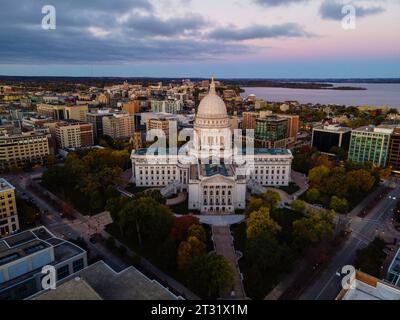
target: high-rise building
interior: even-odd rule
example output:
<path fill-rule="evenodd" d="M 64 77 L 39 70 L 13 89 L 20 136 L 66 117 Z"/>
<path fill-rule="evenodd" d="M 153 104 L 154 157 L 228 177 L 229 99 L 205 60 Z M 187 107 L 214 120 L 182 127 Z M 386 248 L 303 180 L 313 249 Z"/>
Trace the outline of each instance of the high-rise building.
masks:
<path fill-rule="evenodd" d="M 50 117 L 56 120 L 63 120 L 65 117 L 64 111 L 65 107 L 65 105 L 60 105 L 42 104 L 38 104 L 37 107 L 37 112 L 38 114 L 43 116 Z"/>
<path fill-rule="evenodd" d="M 93 127 L 91 123 L 82 123 L 78 121 L 74 120 L 69 120 L 67 121 L 63 121 L 56 124 L 55 129 L 57 144 L 60 149 L 71 148 L 79 148 L 88 146 L 92 146 L 94 142 L 93 137 Z"/>
<path fill-rule="evenodd" d="M 127 112 L 131 115 L 133 115 L 140 112 L 140 101 L 138 100 L 133 100 L 126 103 L 123 103 L 122 108 L 122 110 Z"/>
<path fill-rule="evenodd" d="M 0 170 L 4 170 L 23 167 L 28 164 L 30 165 L 43 164 L 50 153 L 49 148 L 48 137 L 47 133 L 34 131 L 25 133 L 9 135 L 8 134 L 0 135 Z"/>
<path fill-rule="evenodd" d="M 392 166 L 393 171 L 397 173 L 400 173 L 400 127 L 394 129 L 393 133 L 390 140 L 389 147 L 388 166 Z"/>
<path fill-rule="evenodd" d="M 371 162 L 374 166 L 385 167 L 387 163 L 389 148 L 389 143 L 391 135 L 393 132 L 393 128 L 389 126 L 381 126 L 377 127 L 371 126 L 364 126 L 352 131 L 348 155 L 349 160 L 360 163 L 366 163 Z"/>
<path fill-rule="evenodd" d="M 105 117 L 112 116 L 112 112 L 108 109 L 101 109 L 94 112 L 87 113 L 87 122 L 92 124 L 93 128 L 94 136 L 97 137 L 103 135 L 103 118 Z"/>
<path fill-rule="evenodd" d="M 284 118 L 286 118 L 288 122 L 286 123 L 288 124 L 287 129 L 287 133 L 288 137 L 293 139 L 296 140 L 297 140 L 297 136 L 299 131 L 300 125 L 300 120 L 298 115 L 293 115 L 279 114 L 279 117 Z"/>
<path fill-rule="evenodd" d="M 0 178 L 0 238 L 8 235 L 19 230 L 19 222 L 18 218 L 14 186 L 10 184 L 6 179 Z"/>
<path fill-rule="evenodd" d="M 162 131 L 165 135 L 165 137 L 168 137 L 169 135 L 169 126 L 170 120 L 169 120 L 165 118 L 156 118 L 158 119 L 150 118 L 152 119 L 148 119 L 146 125 L 146 131 L 149 132 L 152 130 L 155 135 L 155 131 L 158 132 L 158 136 L 159 138 L 162 134 L 161 133 Z"/>
<path fill-rule="evenodd" d="M 339 147 L 348 152 L 350 142 L 351 132 L 350 128 L 332 125 L 327 125 L 329 126 L 324 126 L 314 127 L 312 133 L 312 143 L 311 141 L 312 146 L 316 148 L 319 152 L 330 153 L 332 147 Z"/>
<path fill-rule="evenodd" d="M 134 118 L 129 113 L 123 112 L 118 113 L 114 113 L 110 116 L 102 117 L 103 133 L 104 135 L 108 135 L 114 139 L 127 139 L 131 138 L 134 132 Z"/>
<path fill-rule="evenodd" d="M 242 116 L 243 116 L 242 128 L 245 129 L 251 129 L 255 130 L 256 126 L 256 119 L 258 118 L 259 114 L 260 113 L 254 112 L 243 112 Z"/>
<path fill-rule="evenodd" d="M 74 106 L 65 106 L 64 111 L 64 119 L 79 120 L 77 121 L 87 122 L 88 105 L 76 105 Z"/>
<path fill-rule="evenodd" d="M 179 113 L 177 112 L 181 110 L 181 104 L 182 104 L 180 100 L 168 99 L 166 100 L 151 100 L 151 111 L 157 113 L 159 112 L 168 113 L 174 114 Z"/>
<path fill-rule="evenodd" d="M 274 115 L 256 119 L 255 140 L 264 147 L 273 148 L 281 147 L 285 147 L 287 143 L 288 133 L 288 120 L 285 118 L 281 118 L 275 115 Z"/>

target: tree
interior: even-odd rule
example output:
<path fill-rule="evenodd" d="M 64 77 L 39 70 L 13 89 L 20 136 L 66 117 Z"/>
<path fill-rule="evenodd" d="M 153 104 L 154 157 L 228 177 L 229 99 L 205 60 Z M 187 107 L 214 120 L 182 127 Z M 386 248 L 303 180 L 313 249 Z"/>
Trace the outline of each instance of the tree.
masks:
<path fill-rule="evenodd" d="M 267 231 L 271 232 L 272 234 L 276 234 L 281 231 L 281 228 L 270 216 L 269 208 L 263 207 L 259 210 L 251 213 L 246 220 L 246 233 L 248 240 Z"/>
<path fill-rule="evenodd" d="M 335 216 L 334 211 L 325 210 L 321 210 L 318 212 L 309 208 L 306 213 L 305 217 L 294 222 L 293 223 L 293 233 L 296 240 L 300 243 L 306 244 L 311 243 L 317 243 L 323 240 L 331 238 L 333 235 L 333 226 L 332 222 Z"/>
<path fill-rule="evenodd" d="M 337 159 L 342 160 L 346 160 L 348 155 L 348 152 L 342 148 L 341 147 L 333 146 L 329 151 L 329 153 L 335 154 L 337 158 Z"/>
<path fill-rule="evenodd" d="M 365 194 L 371 190 L 375 183 L 375 179 L 371 174 L 371 173 L 364 169 L 359 169 L 361 170 L 355 170 L 351 171 L 346 174 L 346 182 L 349 188 L 349 194 L 352 195 L 361 196 Z"/>
<path fill-rule="evenodd" d="M 341 167 L 336 167 L 331 170 L 329 176 L 325 177 L 321 182 L 319 190 L 323 193 L 331 196 L 335 195 L 339 197 L 343 197 L 347 194 L 348 187 L 346 183 L 346 173 L 345 168 Z"/>
<path fill-rule="evenodd" d="M 330 171 L 329 167 L 328 167 L 324 165 L 320 165 L 322 166 L 313 167 L 315 168 L 311 169 L 308 175 L 308 177 L 313 186 L 319 186 L 322 180 L 329 175 Z"/>
<path fill-rule="evenodd" d="M 178 248 L 177 258 L 177 262 L 179 269 L 183 271 L 187 271 L 191 264 L 193 260 L 197 257 L 202 256 L 206 254 L 206 247 L 204 243 L 194 236 L 190 236 L 186 241 L 181 242 Z"/>
<path fill-rule="evenodd" d="M 164 268 L 168 271 L 172 271 L 176 269 L 177 261 L 177 246 L 175 240 L 170 237 L 168 237 L 159 247 L 157 250 L 157 258 L 158 264 Z"/>
<path fill-rule="evenodd" d="M 179 242 L 186 239 L 188 236 L 188 232 L 190 227 L 194 225 L 199 225 L 199 220 L 197 217 L 190 215 L 186 215 L 186 216 L 175 217 L 174 223 L 171 229 L 170 234 L 173 239 Z"/>
<path fill-rule="evenodd" d="M 358 250 L 356 254 L 356 258 L 354 264 L 356 268 L 362 271 L 375 277 L 380 277 L 381 273 L 381 267 L 386 257 L 386 253 L 384 251 L 386 244 L 384 240 L 378 237 L 376 237 L 367 247 Z"/>
<path fill-rule="evenodd" d="M 264 204 L 264 205 L 268 207 L 271 212 L 272 210 L 272 209 L 276 208 L 276 207 L 281 200 L 280 194 L 276 192 L 271 190 L 269 190 L 262 194 L 261 195 L 261 199 L 263 200 Z"/>
<path fill-rule="evenodd" d="M 195 237 L 201 241 L 201 242 L 206 243 L 207 239 L 206 234 L 206 232 L 203 226 L 202 225 L 192 224 L 189 228 L 187 233 L 188 235 L 188 237 Z"/>
<path fill-rule="evenodd" d="M 291 260 L 291 256 L 289 248 L 285 245 L 280 244 L 272 233 L 268 231 L 266 231 L 248 240 L 245 253 L 246 259 L 249 259 L 251 265 L 257 265 L 259 269 L 264 273 L 275 271 L 284 271 L 290 269 Z"/>
<path fill-rule="evenodd" d="M 336 196 L 332 196 L 331 200 L 330 201 L 330 208 L 338 212 L 343 213 L 347 212 L 348 208 L 348 203 L 346 199 L 344 198 L 340 198 Z"/>
<path fill-rule="evenodd" d="M 291 206 L 291 208 L 295 211 L 300 213 L 304 213 L 305 212 L 307 207 L 305 202 L 301 200 L 295 199 L 297 200 L 292 201 Z"/>
<path fill-rule="evenodd" d="M 319 190 L 315 188 L 312 188 L 307 191 L 306 196 L 307 200 L 313 203 L 318 202 L 320 198 L 320 194 Z"/>
<path fill-rule="evenodd" d="M 252 197 L 248 203 L 247 202 L 245 213 L 246 217 L 248 217 L 252 212 L 257 211 L 262 207 L 264 206 L 264 203 L 262 199 L 257 197 Z"/>
<path fill-rule="evenodd" d="M 124 233 L 129 236 L 136 236 L 139 244 L 142 245 L 142 240 L 146 240 L 147 244 L 153 247 L 164 241 L 170 231 L 171 227 L 174 222 L 175 217 L 168 207 L 160 204 L 153 199 L 146 197 L 132 200 L 127 203 L 119 213 L 119 224 Z"/>
<path fill-rule="evenodd" d="M 190 288 L 204 298 L 217 298 L 220 294 L 229 292 L 234 287 L 234 272 L 231 265 L 223 256 L 213 253 L 195 258 L 190 268 L 189 278 L 188 280 Z"/>

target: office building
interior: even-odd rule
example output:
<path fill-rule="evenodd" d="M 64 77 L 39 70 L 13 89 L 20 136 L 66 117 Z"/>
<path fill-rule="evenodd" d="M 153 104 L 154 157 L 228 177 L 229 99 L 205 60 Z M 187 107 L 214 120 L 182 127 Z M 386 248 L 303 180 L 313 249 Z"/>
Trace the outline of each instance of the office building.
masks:
<path fill-rule="evenodd" d="M 6 134 L 0 135 L 0 170 L 9 170 L 15 168 L 21 168 L 27 165 L 43 164 L 50 153 L 49 148 L 48 133 L 32 131 L 30 132 L 10 135 Z"/>
<path fill-rule="evenodd" d="M 259 113 L 257 112 L 243 112 L 242 117 L 243 117 L 242 126 L 243 129 L 251 129 L 255 130 L 256 128 L 256 120 L 259 116 Z"/>
<path fill-rule="evenodd" d="M 32 300 L 175 300 L 182 299 L 171 292 L 155 280 L 151 280 L 133 266 L 131 266 L 119 272 L 115 271 L 103 261 L 99 261 L 70 276 L 61 282 L 55 290 L 49 290 L 40 292 L 29 298 Z"/>
<path fill-rule="evenodd" d="M 269 148 L 273 148 L 286 147 L 287 143 L 288 133 L 288 121 L 286 118 L 282 118 L 275 115 L 271 115 L 264 118 L 256 118 L 255 140 L 255 144 L 259 144 L 263 147 Z"/>
<path fill-rule="evenodd" d="M 133 100 L 122 104 L 122 110 L 130 114 L 131 115 L 133 115 L 140 112 L 140 101 L 138 100 Z"/>
<path fill-rule="evenodd" d="M 326 153 L 330 153 L 332 147 L 339 147 L 348 152 L 350 142 L 351 132 L 350 128 L 333 125 L 329 125 L 327 126 L 322 126 L 314 127 L 312 131 L 312 140 L 311 145 L 321 152 Z"/>
<path fill-rule="evenodd" d="M 94 136 L 97 137 L 103 135 L 103 118 L 105 117 L 112 116 L 112 112 L 108 109 L 101 109 L 94 112 L 87 113 L 87 122 L 92 124 Z"/>
<path fill-rule="evenodd" d="M 129 113 L 123 112 L 114 113 L 110 116 L 106 116 L 102 118 L 103 134 L 111 137 L 114 139 L 127 139 L 131 138 L 134 132 L 134 118 Z"/>
<path fill-rule="evenodd" d="M 65 110 L 65 105 L 61 105 L 43 104 L 38 104 L 37 107 L 37 112 L 38 114 L 46 117 L 50 117 L 56 120 L 61 120 L 65 119 L 64 108 Z"/>
<path fill-rule="evenodd" d="M 4 179 L 0 177 L 0 238 L 8 235 L 19 230 L 19 223 L 16 203 L 15 190 L 14 186 Z"/>
<path fill-rule="evenodd" d="M 389 148 L 389 152 L 388 161 L 387 165 L 392 167 L 392 170 L 396 173 L 400 173 L 400 127 L 394 129 L 390 139 Z"/>
<path fill-rule="evenodd" d="M 161 112 L 164 113 L 175 114 L 179 112 L 182 108 L 182 103 L 180 100 L 168 99 L 166 100 L 151 100 L 151 112 L 157 113 Z"/>
<path fill-rule="evenodd" d="M 348 155 L 348 159 L 354 162 L 361 163 L 371 163 L 375 166 L 382 167 L 386 167 L 389 150 L 389 143 L 391 135 L 393 132 L 393 127 L 387 126 L 381 126 L 377 127 L 371 126 L 364 126 L 366 127 L 361 127 L 352 131 Z"/>
<path fill-rule="evenodd" d="M 65 120 L 67 121 L 58 122 L 55 126 L 55 134 L 58 148 L 62 149 L 69 148 L 78 148 L 90 146 L 94 145 L 93 133 L 93 129 L 92 124 L 88 123 L 82 123 L 78 121 L 74 120 Z"/>
<path fill-rule="evenodd" d="M 86 251 L 70 242 L 55 236 L 44 227 L 38 227 L 33 229 L 9 236 L 0 240 L 0 300 L 24 299 L 42 290 L 42 281 L 43 275 L 41 271 L 44 266 L 54 266 L 56 274 L 56 284 L 67 277 L 83 269 L 87 266 L 87 256 Z"/>
<path fill-rule="evenodd" d="M 88 106 L 86 103 L 85 105 L 65 106 L 64 111 L 64 119 L 78 120 L 79 121 L 86 122 L 87 120 Z"/>

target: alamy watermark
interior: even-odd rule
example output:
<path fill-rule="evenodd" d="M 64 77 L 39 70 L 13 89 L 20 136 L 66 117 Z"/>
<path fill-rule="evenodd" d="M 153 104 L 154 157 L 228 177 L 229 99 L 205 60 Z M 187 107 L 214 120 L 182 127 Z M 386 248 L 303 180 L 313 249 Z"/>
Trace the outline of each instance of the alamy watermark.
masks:
<path fill-rule="evenodd" d="M 46 5 L 42 7 L 41 13 L 45 15 L 42 19 L 41 23 L 42 29 L 47 30 L 55 30 L 56 28 L 56 10 L 54 6 L 52 5 Z"/>
<path fill-rule="evenodd" d="M 348 4 L 349 5 L 344 5 L 342 8 L 342 15 L 344 15 L 341 22 L 342 26 L 343 29 L 348 30 L 352 30 L 356 29 L 356 7 L 352 5 Z"/>

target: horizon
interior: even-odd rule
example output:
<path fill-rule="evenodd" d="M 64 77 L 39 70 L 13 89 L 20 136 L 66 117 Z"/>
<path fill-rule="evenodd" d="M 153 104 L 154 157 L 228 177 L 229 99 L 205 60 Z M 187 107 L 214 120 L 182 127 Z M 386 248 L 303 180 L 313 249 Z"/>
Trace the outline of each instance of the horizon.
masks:
<path fill-rule="evenodd" d="M 218 2 L 194 0 L 187 2 L 180 0 L 159 1 L 155 0 L 120 0 L 112 3 L 102 0 L 91 0 L 83 2 L 54 0 L 54 26 L 46 25 L 50 11 L 44 10 L 47 4 L 45 0 L 22 0 L 18 7 L 11 0 L 5 0 L 0 13 L 1 23 L 0 74 L 12 76 L 113 77 L 185 78 L 189 77 L 206 78 L 212 73 L 221 79 L 337 79 L 400 78 L 400 44 L 398 39 L 400 0 L 244 0 L 232 2 L 224 0 Z M 341 13 L 349 3 L 355 11 L 354 17 Z M 354 30 L 349 23 L 346 29 L 343 21 L 347 16 L 354 20 Z"/>

